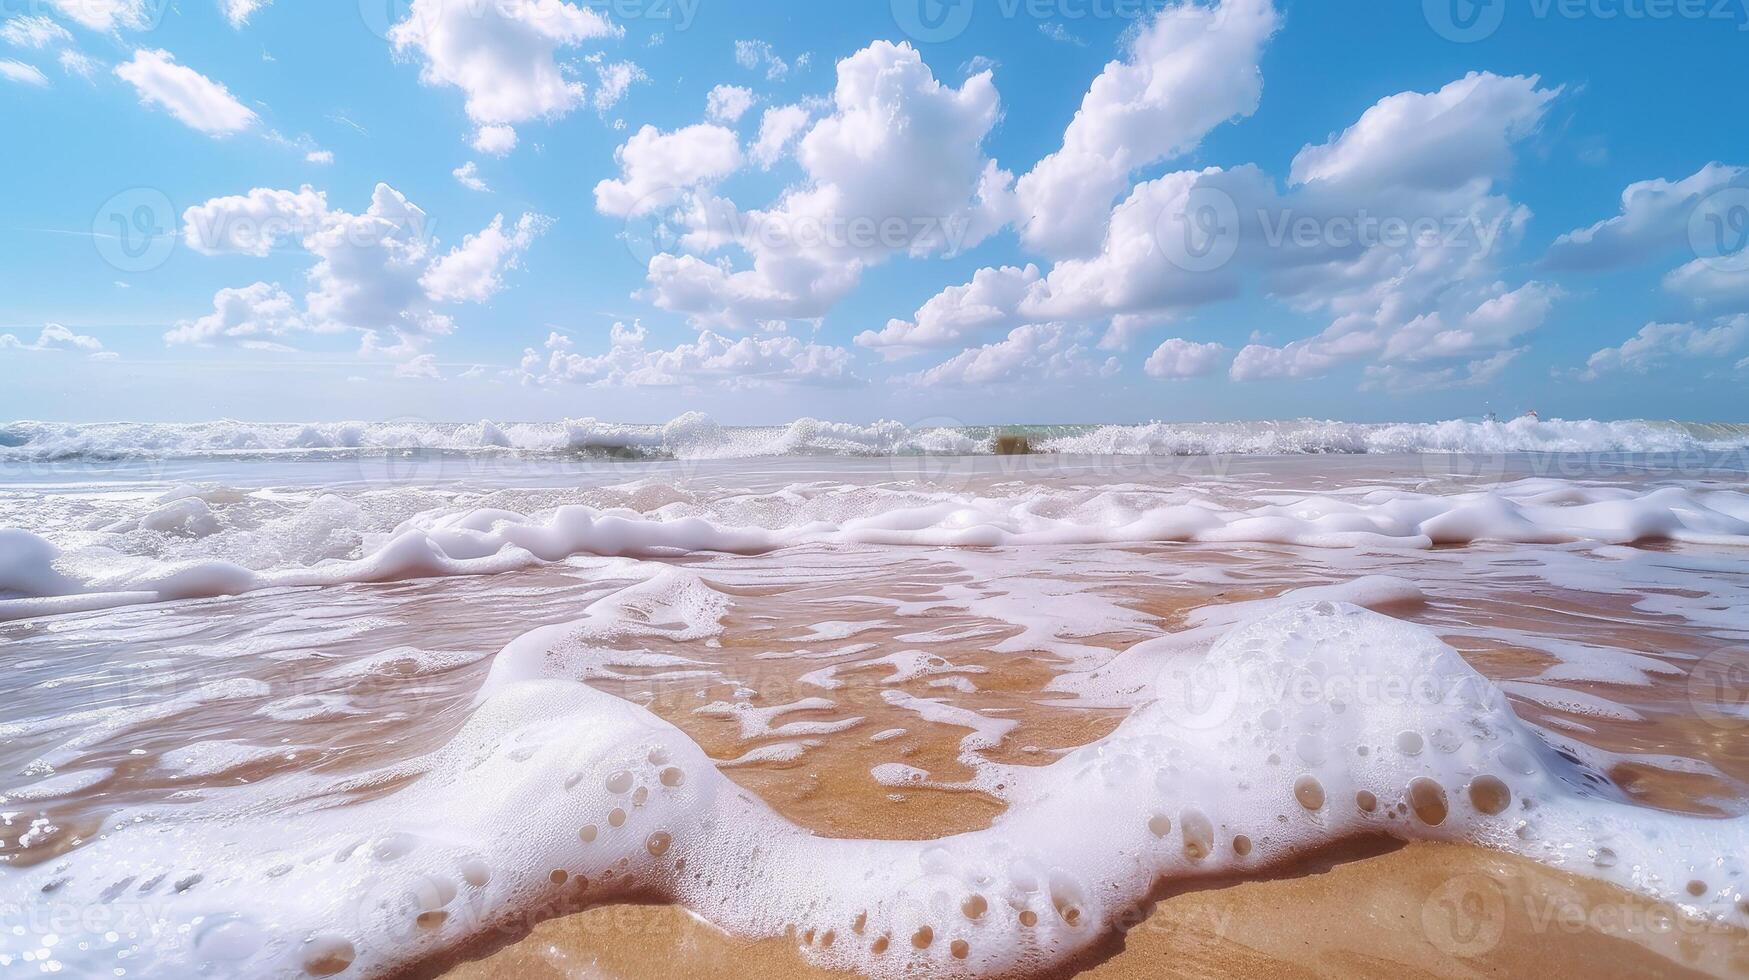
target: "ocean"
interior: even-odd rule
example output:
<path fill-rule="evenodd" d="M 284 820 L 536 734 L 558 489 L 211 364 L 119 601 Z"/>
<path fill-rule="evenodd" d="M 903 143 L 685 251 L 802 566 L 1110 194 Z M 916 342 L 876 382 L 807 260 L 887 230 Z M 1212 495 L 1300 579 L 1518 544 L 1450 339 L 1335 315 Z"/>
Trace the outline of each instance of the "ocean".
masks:
<path fill-rule="evenodd" d="M 1749 748 L 1749 426 L 1659 422 L 1234 423 L 942 428 L 819 422 L 748 429 L 689 415 L 668 423 L 0 424 L 0 909 L 0 968 L 87 976 L 619 974 L 628 949 L 702 958 L 704 975 L 844 969 L 874 977 L 1055 975 L 1108 968 L 1158 974 L 1165 956 L 1258 951 L 1242 934 L 1147 935 L 1201 890 L 1237 901 L 1239 880 L 1275 889 L 1341 956 L 1341 917 L 1316 909 L 1304 862 L 1373 840 L 1402 850 L 1341 863 L 1357 896 L 1386 881 L 1427 883 L 1401 924 L 1435 960 L 1400 961 L 1427 972 L 1534 966 L 1538 943 L 1569 953 L 1600 931 L 1652 970 L 1731 976 L 1749 963 Z M 1630 912 L 1579 937 L 1526 932 L 1525 892 Z M 713 939 L 672 918 L 569 933 L 603 909 L 683 908 Z M 1650 909 L 1694 929 L 1644 929 Z"/>

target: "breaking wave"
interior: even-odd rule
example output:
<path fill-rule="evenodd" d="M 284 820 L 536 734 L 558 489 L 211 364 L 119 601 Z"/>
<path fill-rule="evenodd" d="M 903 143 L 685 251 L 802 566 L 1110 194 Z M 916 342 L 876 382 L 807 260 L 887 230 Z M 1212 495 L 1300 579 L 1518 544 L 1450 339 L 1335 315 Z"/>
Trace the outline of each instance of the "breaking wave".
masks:
<path fill-rule="evenodd" d="M 1099 425 L 910 426 L 894 421 L 854 424 L 803 418 L 781 426 L 727 427 L 700 413 L 687 413 L 665 424 L 624 424 L 588 418 L 557 422 L 443 423 L 424 421 L 309 423 L 202 422 L 198 423 L 61 423 L 21 421 L 0 425 L 0 461 L 35 462 L 268 456 L 326 458 L 398 452 L 620 457 L 642 459 L 717 459 L 797 456 L 973 455 L 1006 452 L 1148 456 L 1459 453 L 1680 453 L 1749 451 L 1749 425 L 1652 421 L 1541 420 L 1356 423 L 1317 420 Z"/>

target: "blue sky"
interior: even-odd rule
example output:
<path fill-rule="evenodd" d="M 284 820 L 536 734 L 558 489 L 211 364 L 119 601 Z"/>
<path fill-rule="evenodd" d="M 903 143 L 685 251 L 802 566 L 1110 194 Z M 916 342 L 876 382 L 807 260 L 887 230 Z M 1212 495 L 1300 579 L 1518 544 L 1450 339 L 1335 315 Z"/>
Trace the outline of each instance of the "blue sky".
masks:
<path fill-rule="evenodd" d="M 591 6 L 554 0 L 163 0 L 18 0 L 0 7 L 0 121 L 10 164 L 0 232 L 0 360 L 0 417 L 79 420 L 601 418 L 657 422 L 696 408 L 731 423 L 813 417 L 983 422 L 1278 418 L 1433 419 L 1538 409 L 1543 415 L 1749 420 L 1749 261 L 1742 260 L 1749 185 L 1740 93 L 1749 22 L 1739 1 L 1458 3 L 1486 36 L 1455 41 L 1451 6 L 1405 2 L 1227 0 L 1226 6 L 1081 0 L 903 0 L 851 3 L 630 0 Z M 1367 218 L 1437 230 L 1435 242 L 1346 230 Z M 916 31 L 918 2 L 967 23 L 951 38 Z M 1176 254 L 1173 236 L 1226 255 L 1214 268 Z M 843 234 L 887 218 L 905 227 L 870 244 Z M 1311 229 L 1297 244 L 1279 240 L 1289 221 Z M 656 225 L 668 230 L 655 250 L 638 243 Z"/>

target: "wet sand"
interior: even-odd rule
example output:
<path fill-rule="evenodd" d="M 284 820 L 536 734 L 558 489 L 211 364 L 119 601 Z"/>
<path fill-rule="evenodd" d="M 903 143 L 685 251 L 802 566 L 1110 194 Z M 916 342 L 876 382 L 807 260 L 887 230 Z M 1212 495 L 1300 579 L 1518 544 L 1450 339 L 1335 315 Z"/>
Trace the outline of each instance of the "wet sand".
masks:
<path fill-rule="evenodd" d="M 1082 964 L 1085 980 L 1153 980 L 1160 977 L 1348 977 L 1413 978 L 1565 976 L 1597 978 L 1739 976 L 1749 971 L 1749 933 L 1687 919 L 1675 909 L 1511 856 L 1459 845 L 1359 842 L 1312 857 L 1263 880 L 1196 882 L 1161 896 L 1149 915 Z M 810 966 L 793 943 L 741 941 L 673 907 L 619 905 L 542 922 L 526 938 L 448 972 L 453 980 L 514 976 L 536 980 L 783 977 L 846 977 Z"/>
<path fill-rule="evenodd" d="M 1749 935 L 1604 884 L 1509 855 L 1460 845 L 1378 840 L 1350 841 L 1255 877 L 1181 882 L 1163 888 L 1128 928 L 1063 974 L 1115 980 L 1172 977 L 1510 977 L 1544 975 L 1602 977 L 1742 976 L 1749 972 Z M 649 707 L 724 761 L 769 738 L 745 738 L 733 721 L 700 715 L 697 706 L 733 687 L 742 700 L 771 706 L 826 692 L 835 706 L 782 714 L 779 723 L 859 716 L 865 722 L 815 745 L 796 759 L 723 769 L 786 817 L 822 836 L 928 839 L 985 828 L 1005 808 L 1000 800 L 969 789 L 927 787 L 896 792 L 869 779 L 871 767 L 897 757 L 947 782 L 971 775 L 958 759 L 959 727 L 924 724 L 882 700 L 881 691 L 895 687 L 1017 721 L 1015 732 L 984 758 L 1035 766 L 1108 733 L 1127 712 L 1064 704 L 1045 690 L 1064 665 L 1048 656 L 990 653 L 1018 630 L 957 620 L 888 624 L 854 604 L 842 615 L 869 619 L 854 637 L 877 649 L 824 659 L 809 652 L 812 644 L 775 642 L 771 620 L 791 626 L 793 592 L 742 595 L 763 616 L 729 620 L 717 661 L 741 665 L 730 682 L 644 684 L 632 679 L 595 685 Z M 846 977 L 813 967 L 801 953 L 801 937 L 750 943 L 673 907 L 617 905 L 541 921 L 526 937 L 453 967 L 450 977 Z M 1550 634 L 1669 654 L 1705 645 L 1659 625 L 1614 597 L 1530 590 L 1459 604 L 1462 620 L 1524 635 Z M 1744 772 L 1737 748 L 1688 707 L 1686 687 L 1670 682 L 1633 692 L 1645 716 L 1633 722 L 1585 717 L 1586 743 L 1623 752 L 1677 749 L 1706 759 L 1733 777 Z M 975 693 L 928 685 L 931 677 L 883 685 L 884 667 L 849 669 L 836 675 L 846 686 L 824 692 L 797 678 L 826 664 L 853 664 L 906 645 L 897 638 L 927 625 L 944 632 L 986 630 L 928 647 L 975 683 Z M 1286 587 L 1318 584 L 1316 573 L 1276 566 L 1256 585 L 1181 590 L 1138 589 L 1127 603 L 1166 630 L 1181 629 L 1196 608 L 1271 597 Z M 1720 813 L 1712 801 L 1730 792 L 1716 776 L 1624 762 L 1607 770 L 1610 781 L 1643 805 L 1704 814 Z M 1470 662 L 1496 680 L 1534 678 L 1559 661 L 1536 648 L 1458 633 L 1445 634 Z M 1435 626 L 1456 621 L 1437 601 L 1394 611 Z M 1564 713 L 1532 702 L 1518 703 L 1525 716 L 1560 723 Z M 1118 651 L 1134 640 L 1121 632 L 1082 640 Z M 903 737 L 873 743 L 867 734 L 893 725 L 907 728 Z"/>

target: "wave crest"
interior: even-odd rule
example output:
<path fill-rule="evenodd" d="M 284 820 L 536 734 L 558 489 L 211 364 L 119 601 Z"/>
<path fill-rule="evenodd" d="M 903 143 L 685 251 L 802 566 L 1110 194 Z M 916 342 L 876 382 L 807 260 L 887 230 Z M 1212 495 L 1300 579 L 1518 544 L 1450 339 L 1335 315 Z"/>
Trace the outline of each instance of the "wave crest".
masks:
<path fill-rule="evenodd" d="M 323 458 L 391 452 L 694 459 L 823 456 L 976 455 L 996 453 L 999 441 L 1043 453 L 1138 456 L 1467 453 L 1658 453 L 1731 452 L 1749 449 L 1749 425 L 1651 421 L 1541 420 L 1362 423 L 1310 420 L 1248 422 L 1017 426 L 910 426 L 891 420 L 860 424 L 802 418 L 780 426 L 725 426 L 701 413 L 689 412 L 665 424 L 629 424 L 587 418 L 550 422 L 439 423 L 430 421 L 262 423 L 223 420 L 197 423 L 61 423 L 21 421 L 0 426 L 0 461 L 35 462 L 268 456 Z"/>

